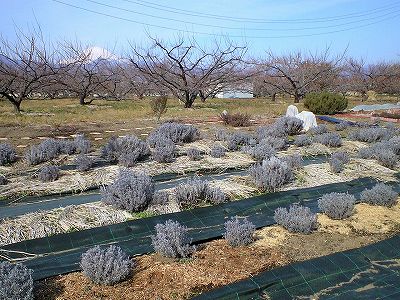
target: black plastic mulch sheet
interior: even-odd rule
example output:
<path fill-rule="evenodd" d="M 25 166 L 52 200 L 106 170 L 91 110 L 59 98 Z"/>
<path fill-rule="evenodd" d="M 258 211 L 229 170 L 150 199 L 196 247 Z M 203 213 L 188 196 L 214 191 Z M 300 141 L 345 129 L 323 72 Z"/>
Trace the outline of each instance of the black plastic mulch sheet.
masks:
<path fill-rule="evenodd" d="M 80 196 L 80 194 L 75 194 L 75 193 L 71 191 L 60 193 L 50 194 L 43 196 L 28 196 L 17 199 L 19 200 L 11 199 L 7 199 L 0 201 L 0 208 L 5 207 L 11 205 L 15 205 L 29 203 L 33 203 L 43 201 L 54 200 L 61 199 L 67 197 L 73 197 Z M 195 172 L 189 172 L 185 174 L 167 173 L 151 176 L 155 182 L 164 182 L 184 177 L 184 176 L 193 175 Z M 87 191 L 92 191 L 92 193 L 99 192 L 99 186 L 93 186 L 85 190 Z M 235 170 L 237 169 L 227 169 L 227 171 Z M 208 171 L 211 175 L 212 170 Z M 80 193 L 85 194 L 87 193 Z"/>
<path fill-rule="evenodd" d="M 101 200 L 100 192 L 98 188 L 94 188 L 90 191 L 78 194 L 72 194 L 70 193 L 57 195 L 39 196 L 29 196 L 17 201 L 10 200 L 0 201 L 0 219 L 19 216 L 25 214 L 35 212 L 41 210 L 49 210 L 64 207 L 71 205 L 77 205 L 95 202 Z M 171 188 L 199 174 L 191 172 L 184 176 L 179 174 L 166 174 L 153 176 L 153 179 L 156 183 L 156 190 Z M 209 171 L 201 174 L 200 178 L 204 180 L 222 180 L 234 175 L 239 176 L 247 175 L 249 171 L 241 169 L 229 169 L 218 173 Z M 304 157 L 303 165 L 323 163 L 327 161 L 327 157 L 325 156 Z"/>
<path fill-rule="evenodd" d="M 99 188 L 90 192 L 80 193 L 82 194 L 55 196 L 32 197 L 26 201 L 19 203 L 15 203 L 14 205 L 0 206 L 0 219 L 8 217 L 12 217 L 19 216 L 24 214 L 38 211 L 49 210 L 64 207 L 71 205 L 77 205 L 96 202 L 97 201 L 101 201 L 101 194 Z M 174 178 L 170 175 L 162 177 L 158 176 L 154 178 L 156 191 L 174 187 L 181 183 L 185 183 L 188 179 L 197 176 L 192 174 L 185 177 L 176 175 Z M 201 178 L 208 180 L 221 180 L 234 175 L 243 175 L 247 173 L 247 170 L 242 170 L 241 169 L 228 171 L 227 173 L 201 175 Z"/>
<path fill-rule="evenodd" d="M 70 233 L 56 235 L 44 238 L 24 241 L 4 246 L 0 250 L 2 255 L 11 258 L 30 258 L 23 263 L 34 270 L 33 276 L 35 280 L 79 270 L 79 263 L 81 254 L 94 245 L 117 244 L 132 256 L 153 252 L 150 235 L 154 233 L 154 226 L 169 219 L 176 220 L 188 227 L 190 236 L 194 243 L 198 243 L 221 237 L 224 230 L 224 224 L 229 217 L 236 216 L 248 216 L 258 229 L 275 223 L 273 219 L 274 210 L 279 207 L 286 207 L 293 203 L 299 203 L 310 207 L 313 211 L 317 211 L 317 199 L 325 193 L 332 192 L 343 192 L 348 191 L 354 194 L 358 194 L 366 188 L 371 187 L 377 182 L 370 178 L 363 178 L 348 182 L 338 183 L 310 188 L 266 194 L 210 207 L 205 207 L 131 221 Z"/>
<path fill-rule="evenodd" d="M 216 169 L 193 171 L 180 174 L 181 173 L 165 173 L 152 176 L 152 179 L 157 183 L 164 183 L 166 184 L 171 181 L 188 179 L 194 176 L 198 176 L 203 177 L 208 180 L 213 180 L 214 175 L 216 177 L 223 175 L 229 176 L 230 174 L 235 175 L 246 175 L 248 168 L 227 168 L 225 169 Z M 16 199 L 5 199 L 0 201 L 0 208 L 10 206 L 15 206 L 33 203 L 36 203 L 48 201 L 59 200 L 83 197 L 87 195 L 95 194 L 99 194 L 99 186 L 93 186 L 80 193 L 76 193 L 72 191 L 69 191 L 61 193 L 50 194 L 42 196 L 27 196 Z M 302 165 L 305 166 L 312 164 L 320 164 L 328 161 L 328 156 L 322 155 L 318 155 L 314 156 L 309 156 L 303 157 Z M 79 204 L 79 200 L 71 201 L 71 205 Z M 5 217 L 7 216 L 2 216 L 0 211 L 0 217 Z M 87 202 L 83 200 L 82 204 Z M 46 207 L 42 208 L 46 210 Z"/>
<path fill-rule="evenodd" d="M 222 299 L 220 300 L 235 299 L 241 300 L 250 299 L 277 299 L 281 300 L 288 299 L 400 299 L 400 236 L 394 237 L 362 248 L 336 253 L 322 257 L 296 263 L 283 267 L 271 270 L 241 281 L 216 289 L 192 299 L 200 300 Z"/>

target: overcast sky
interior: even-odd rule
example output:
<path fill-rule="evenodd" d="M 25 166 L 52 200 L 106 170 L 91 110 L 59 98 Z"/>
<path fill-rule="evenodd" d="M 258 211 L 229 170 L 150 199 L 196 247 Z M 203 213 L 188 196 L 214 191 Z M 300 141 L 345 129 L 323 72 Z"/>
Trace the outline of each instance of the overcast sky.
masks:
<path fill-rule="evenodd" d="M 341 52 L 348 47 L 348 54 L 355 57 L 362 57 L 371 62 L 382 60 L 393 61 L 400 61 L 400 0 L 390 0 L 227 0 L 203 0 L 199 1 L 177 0 L 173 1 L 161 0 L 0 0 L 3 13 L 0 19 L 1 34 L 12 40 L 16 26 L 25 30 L 38 22 L 44 34 L 50 39 L 77 39 L 91 46 L 114 48 L 117 53 L 128 46 L 128 41 L 143 44 L 146 40 L 146 33 L 165 39 L 171 39 L 185 31 L 187 36 L 195 36 L 201 43 L 208 44 L 213 40 L 227 35 L 238 43 L 247 43 L 252 56 L 261 56 L 267 49 L 279 53 L 300 50 L 318 51 L 330 45 L 333 52 Z"/>

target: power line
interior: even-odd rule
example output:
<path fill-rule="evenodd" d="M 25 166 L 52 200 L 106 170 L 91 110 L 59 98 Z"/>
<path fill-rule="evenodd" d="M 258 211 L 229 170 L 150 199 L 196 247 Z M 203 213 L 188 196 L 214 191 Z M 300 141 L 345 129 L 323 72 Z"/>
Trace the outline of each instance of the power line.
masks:
<path fill-rule="evenodd" d="M 260 39 L 269 39 L 292 38 L 305 37 L 318 36 L 336 33 L 343 32 L 351 30 L 365 27 L 386 21 L 400 16 L 400 14 L 396 14 L 396 15 L 365 24 L 344 29 L 337 30 L 325 32 L 294 35 L 270 36 L 258 36 L 236 35 L 226 34 L 195 31 L 188 30 L 184 29 L 180 29 L 171 27 L 136 21 L 128 18 L 120 17 L 106 13 L 100 12 L 68 3 L 58 0 L 51 0 L 51 1 L 81 10 L 99 15 L 108 17 L 136 24 L 157 28 L 187 33 L 219 37 L 243 38 Z"/>
<path fill-rule="evenodd" d="M 86 0 L 86 1 L 102 6 L 138 15 L 151 17 L 153 18 L 165 20 L 192 25 L 221 29 L 228 30 L 235 30 L 258 31 L 299 31 L 320 29 L 324 29 L 340 27 L 348 25 L 360 23 L 371 20 L 371 18 L 369 18 L 342 23 L 324 26 L 320 26 L 297 28 L 258 28 L 236 27 L 232 27 L 216 25 L 200 23 L 189 21 L 184 21 L 172 18 L 159 16 L 136 11 L 115 6 L 107 4 L 93 0 Z M 396 10 L 394 11 L 391 8 L 391 12 L 387 13 L 374 17 L 374 19 L 388 16 L 400 12 L 400 10 Z"/>
<path fill-rule="evenodd" d="M 159 4 L 154 3 L 149 1 L 137 0 L 138 1 L 130 0 L 120 0 L 122 1 L 158 10 L 172 13 L 176 14 L 180 14 L 184 13 L 186 15 L 214 19 L 244 23 L 242 22 L 253 23 L 310 23 L 329 22 L 344 19 L 361 17 L 373 14 L 377 11 L 393 8 L 393 6 L 397 6 L 400 2 L 393 3 L 383 6 L 366 11 L 357 13 L 351 13 L 343 15 L 328 17 L 297 19 L 266 19 L 248 18 L 227 16 L 215 14 L 203 13 L 198 12 L 190 10 L 181 9 Z"/>

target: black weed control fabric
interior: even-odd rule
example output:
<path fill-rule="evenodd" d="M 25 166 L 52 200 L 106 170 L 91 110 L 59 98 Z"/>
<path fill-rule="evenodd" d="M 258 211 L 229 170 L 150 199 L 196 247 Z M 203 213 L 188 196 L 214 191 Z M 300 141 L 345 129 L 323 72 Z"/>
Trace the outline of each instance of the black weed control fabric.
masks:
<path fill-rule="evenodd" d="M 79 197 L 88 194 L 87 192 L 94 193 L 99 193 L 99 186 L 94 186 L 85 190 L 85 192 L 75 194 L 77 193 L 71 191 L 63 192 L 64 193 L 49 194 L 45 196 L 27 196 L 18 198 L 18 200 L 12 199 L 5 199 L 0 201 L 0 210 L 2 207 L 22 205 L 29 203 L 33 203 L 49 201 L 54 200 L 61 200 L 65 198 Z M 152 176 L 153 180 L 157 183 L 158 182 L 164 183 L 175 180 L 189 178 L 198 175 L 202 177 L 207 176 L 211 177 L 214 175 L 223 174 L 227 174 L 227 177 L 230 173 L 234 174 L 243 172 L 242 176 L 247 172 L 247 168 L 226 168 L 224 169 L 212 169 L 206 170 L 192 171 L 184 173 L 166 173 Z M 303 157 L 302 165 L 305 166 L 312 164 L 320 164 L 328 161 L 328 156 L 322 155 L 318 155 L 314 156 L 309 156 Z M 3 217 L 0 211 L 0 218 Z M 71 203 L 75 205 L 78 203 Z M 83 201 L 82 203 L 88 203 Z M 46 207 L 42 208 L 46 210 Z"/>
<path fill-rule="evenodd" d="M 50 210 L 71 205 L 77 205 L 95 202 L 101 200 L 100 191 L 97 187 L 92 187 L 94 188 L 80 194 L 70 194 L 72 193 L 43 196 L 29 196 L 17 201 L 10 200 L 0 201 L 0 219 L 17 216 L 42 210 Z M 187 181 L 188 179 L 198 175 L 198 173 L 191 172 L 184 175 L 178 174 L 166 174 L 153 176 L 153 179 L 156 183 L 156 190 L 171 188 L 179 184 Z M 232 176 L 243 176 L 248 174 L 247 169 L 229 169 L 217 172 L 213 171 L 204 172 L 200 173 L 202 180 L 222 180 Z M 326 162 L 328 158 L 325 156 L 304 157 L 303 165 L 316 164 Z"/>
<path fill-rule="evenodd" d="M 147 253 L 152 251 L 150 235 L 154 233 L 154 226 L 169 219 L 173 219 L 187 226 L 194 244 L 221 237 L 223 233 L 223 225 L 230 216 L 246 216 L 259 228 L 274 224 L 273 216 L 275 208 L 286 207 L 293 203 L 299 203 L 310 207 L 313 211 L 317 211 L 317 199 L 327 192 L 344 192 L 348 191 L 353 194 L 358 194 L 366 188 L 370 188 L 377 182 L 369 178 L 363 178 L 348 182 L 332 184 L 310 188 L 266 194 L 210 207 L 201 208 L 147 218 L 65 234 L 61 234 L 44 238 L 20 242 L 2 247 L 2 254 L 14 258 L 26 257 L 26 253 L 35 255 L 35 257 L 23 263 L 34 270 L 33 276 L 35 280 L 79 270 L 79 263 L 81 254 L 94 245 L 98 245 L 116 243 L 131 256 Z M 21 251 L 25 254 L 17 254 Z"/>
<path fill-rule="evenodd" d="M 6 206 L 0 207 L 0 219 L 8 217 L 13 217 L 42 210 L 49 210 L 64 207 L 71 205 L 77 205 L 101 201 L 101 194 L 99 189 L 88 192 L 72 195 L 55 196 L 35 197 L 36 201 L 34 202 L 34 198 L 30 198 L 31 202 L 27 202 L 27 201 Z M 192 174 L 184 177 L 183 176 L 167 177 L 160 178 L 159 176 L 153 179 L 155 182 L 155 189 L 160 190 L 174 187 L 180 183 L 185 183 L 188 179 L 197 176 Z M 202 175 L 201 178 L 208 180 L 221 180 L 234 175 L 243 175 L 247 173 L 247 170 L 241 170 L 237 169 L 219 174 L 212 174 Z"/>
<path fill-rule="evenodd" d="M 197 300 L 211 300 L 218 299 L 222 300 L 235 299 L 239 300 L 256 299 L 355 299 L 400 299 L 400 235 L 362 248 L 337 253 L 314 259 L 296 263 L 283 267 L 264 272 L 256 276 L 214 290 L 193 298 Z"/>
<path fill-rule="evenodd" d="M 6 206 L 22 204 L 39 202 L 43 201 L 52 200 L 62 199 L 66 197 L 79 197 L 81 194 L 76 194 L 72 191 L 65 191 L 67 192 L 53 194 L 49 194 L 45 196 L 29 196 L 18 198 L 18 200 L 12 199 L 6 199 L 0 201 L 0 208 Z M 198 175 L 210 175 L 215 174 L 232 172 L 232 173 L 236 172 L 245 171 L 240 168 L 227 168 L 222 170 L 221 169 L 213 170 L 198 170 L 194 172 L 189 172 L 180 174 L 176 173 L 165 173 L 157 175 L 151 176 L 155 182 L 165 182 L 182 178 Z M 99 193 L 99 186 L 93 186 L 85 190 L 85 192 L 90 191 Z M 316 158 L 312 158 L 312 161 L 319 161 L 325 159 L 320 156 L 316 156 Z"/>

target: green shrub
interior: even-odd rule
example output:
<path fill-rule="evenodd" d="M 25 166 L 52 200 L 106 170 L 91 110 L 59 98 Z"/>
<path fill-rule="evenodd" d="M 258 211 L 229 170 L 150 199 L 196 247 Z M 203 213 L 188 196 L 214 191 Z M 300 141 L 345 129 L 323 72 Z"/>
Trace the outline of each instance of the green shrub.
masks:
<path fill-rule="evenodd" d="M 344 110 L 347 108 L 348 102 L 346 98 L 343 95 L 334 93 L 323 92 L 321 93 L 308 93 L 304 99 L 304 103 L 305 107 L 311 111 L 316 114 L 323 115 L 330 115 Z"/>

